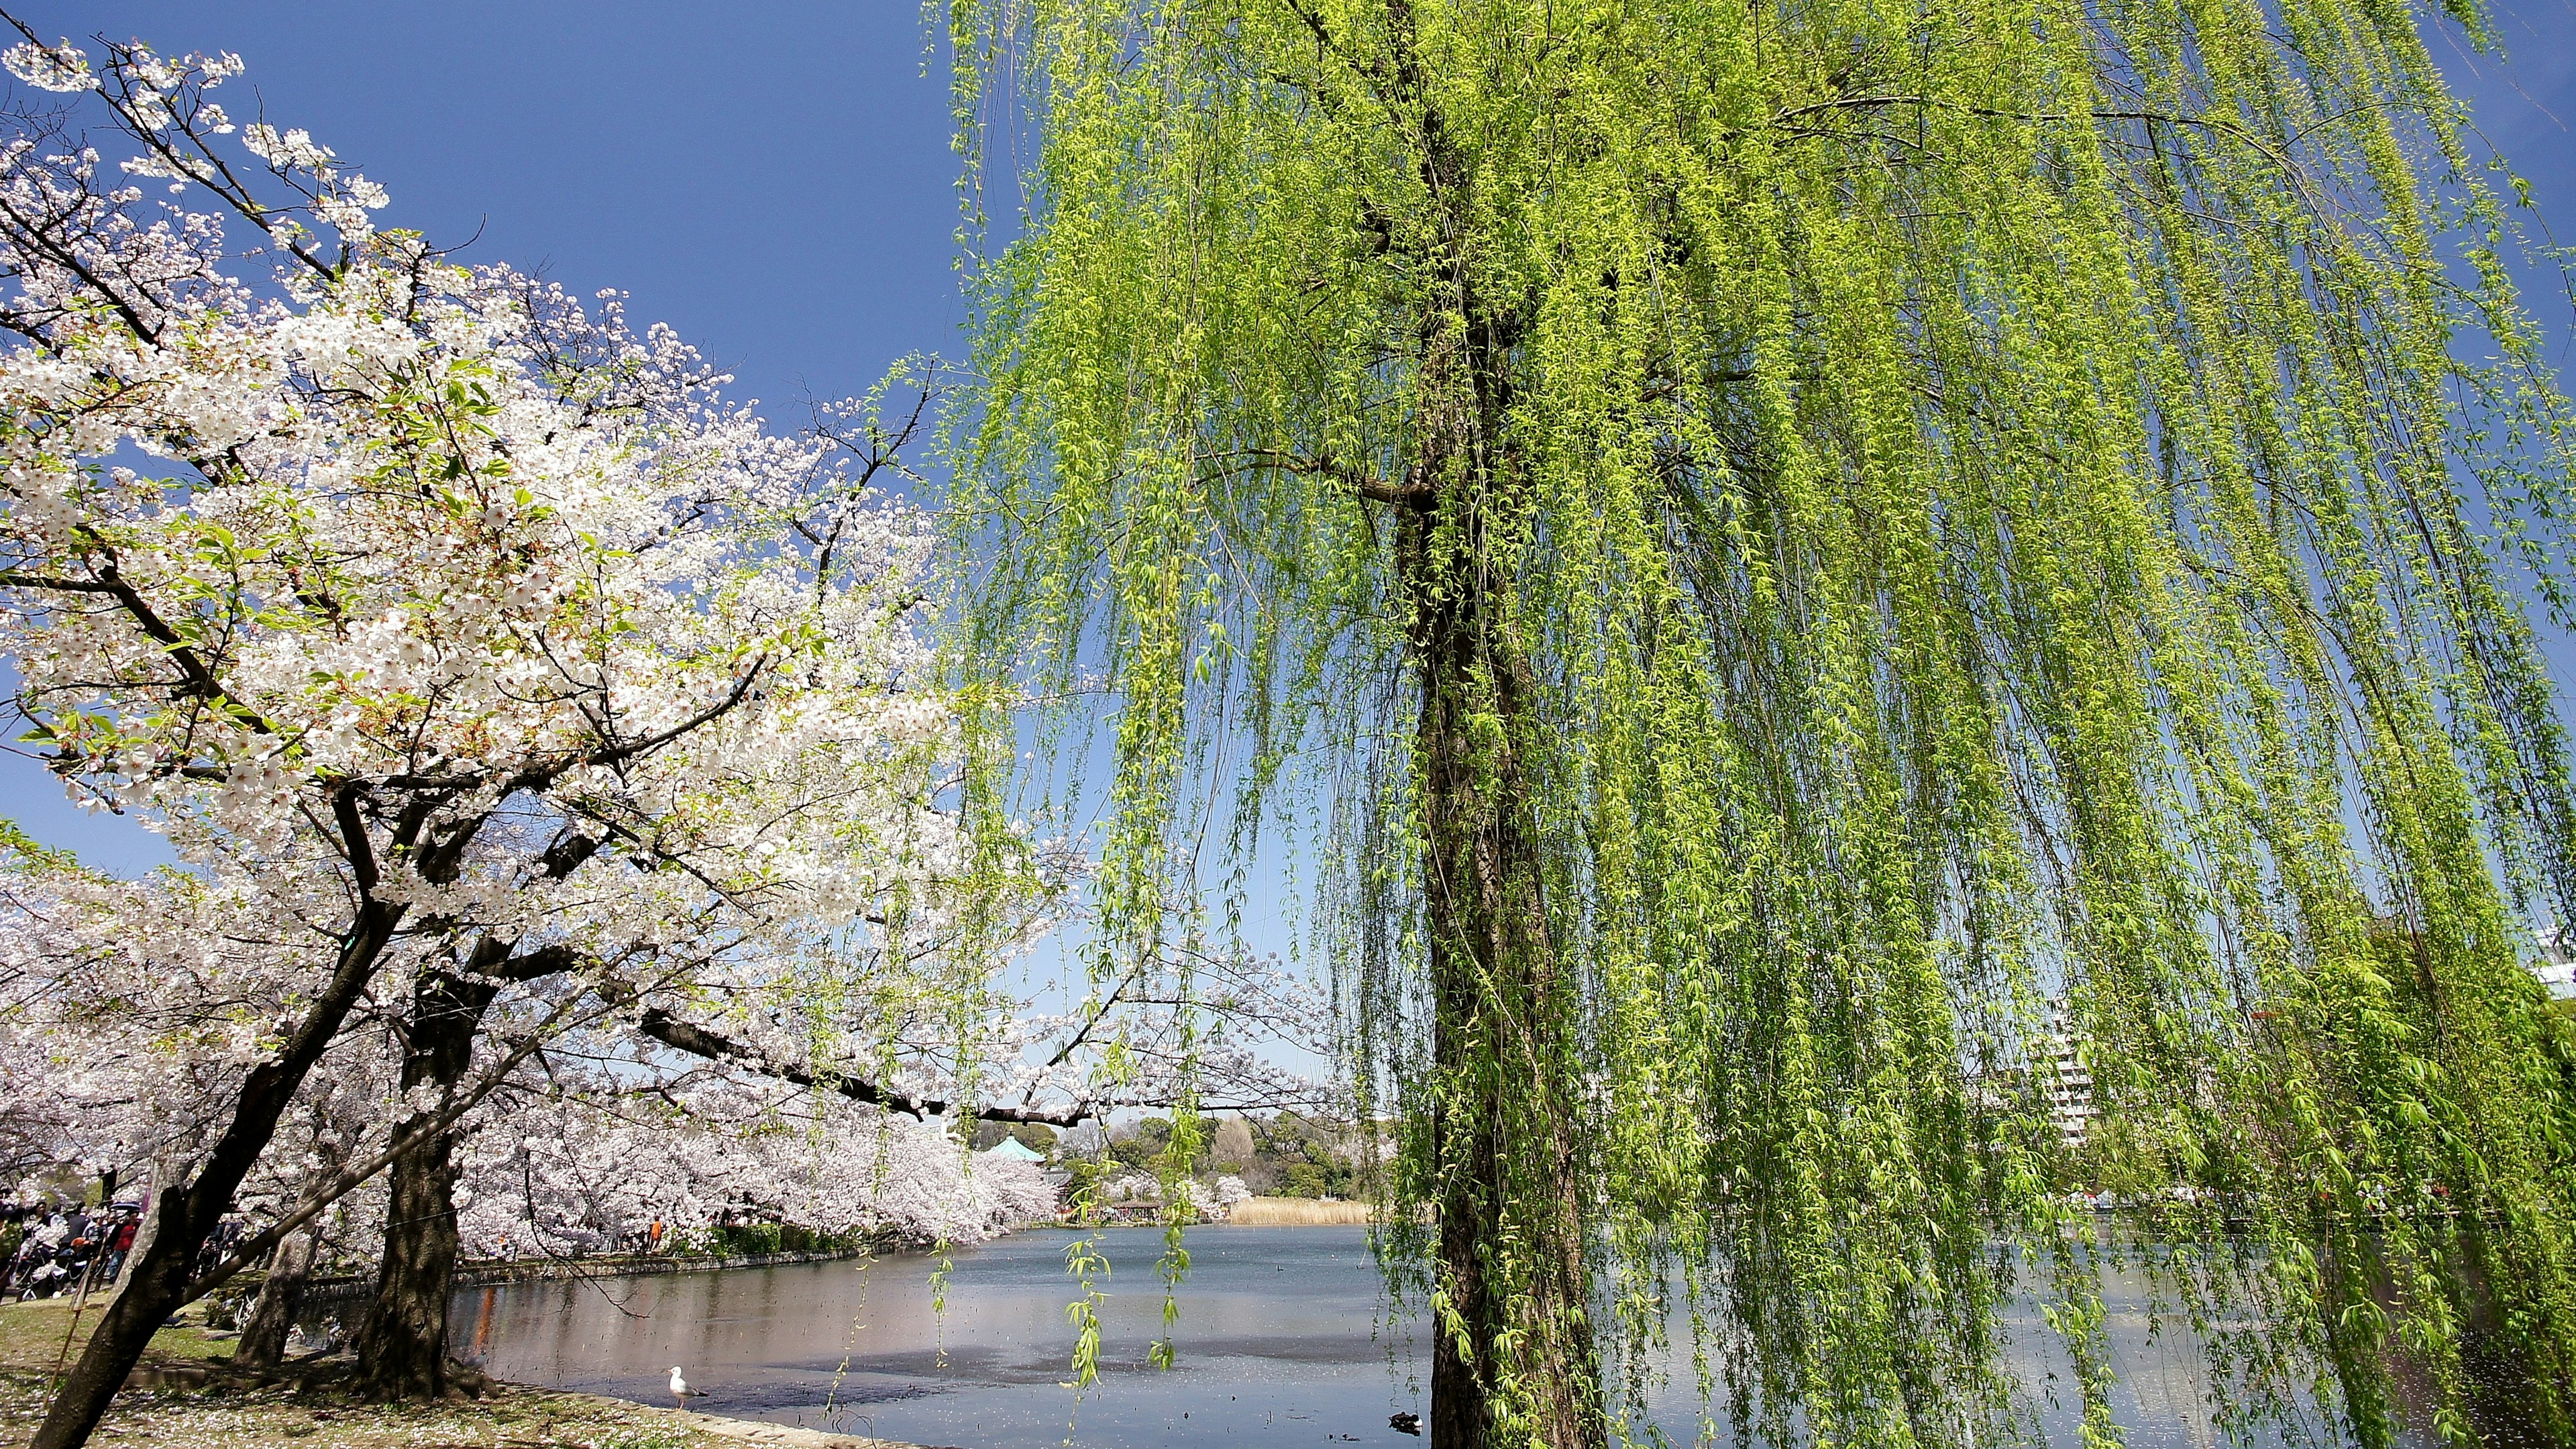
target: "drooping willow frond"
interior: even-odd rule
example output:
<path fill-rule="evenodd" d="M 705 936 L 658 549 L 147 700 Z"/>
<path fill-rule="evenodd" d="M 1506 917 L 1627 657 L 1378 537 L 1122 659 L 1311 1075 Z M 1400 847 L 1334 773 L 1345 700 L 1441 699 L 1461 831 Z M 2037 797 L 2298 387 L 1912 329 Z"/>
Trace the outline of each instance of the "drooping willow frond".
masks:
<path fill-rule="evenodd" d="M 2043 1299 L 2075 1364 L 2090 1434 L 2110 1433 L 2097 1267 L 2135 1253 L 2205 1343 L 2235 1432 L 2306 1410 L 2364 1445 L 2417 1429 L 2576 1443 L 2576 1035 L 2525 968 L 2535 934 L 2576 907 L 2576 805 L 2532 616 L 2566 622 L 2569 421 L 2507 270 L 2520 239 L 2422 45 L 2420 11 L 2378 0 L 1967 0 L 1935 7 L 1864 0 L 957 0 L 961 116 L 974 144 L 1031 138 L 1025 226 L 976 278 L 983 411 L 959 434 L 958 529 L 978 554 L 960 658 L 1059 697 L 1102 680 L 1117 717 L 1100 904 L 1108 941 L 1150 951 L 1197 845 L 1199 792 L 1231 797 L 1234 849 L 1320 799 L 1328 945 L 1351 1009 L 1354 1080 L 1403 1122 L 1390 1188 L 1407 1204 L 1445 1202 L 1461 1113 L 1487 1110 L 1506 1143 L 1568 1116 L 1610 1408 L 1680 1301 L 1703 1330 L 1704 1392 L 1769 1442 L 1966 1444 L 2030 1421 L 2005 1368 L 2004 1311 L 2018 1293 Z M 1426 813 L 1434 714 L 1528 840 L 1548 962 L 1528 1061 L 1463 1046 L 1432 970 L 1437 873 L 1456 866 Z M 1558 1184 L 1511 1150 L 1492 1159 L 1495 1282 L 1537 1284 Z M 1472 592 L 1481 652 L 1449 711 L 1424 640 Z M 1487 1367 L 1499 1425 L 1544 1426 L 1546 1392 L 1503 1355 Z M 1392 1231 L 1397 1266 L 1432 1261 L 1428 1227 Z M 2066 1206 L 2077 1187 L 2124 1205 L 2108 1222 Z"/>

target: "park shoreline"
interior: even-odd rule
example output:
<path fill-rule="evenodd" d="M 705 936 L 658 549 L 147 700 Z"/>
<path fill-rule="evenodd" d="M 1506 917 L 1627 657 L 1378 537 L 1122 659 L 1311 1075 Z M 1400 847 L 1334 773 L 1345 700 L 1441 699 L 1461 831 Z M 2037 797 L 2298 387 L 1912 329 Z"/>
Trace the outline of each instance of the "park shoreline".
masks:
<path fill-rule="evenodd" d="M 746 1444 L 781 1445 L 793 1449 L 917 1449 L 896 1441 L 707 1414 L 475 1376 L 483 1392 L 425 1404 L 373 1404 L 351 1400 L 337 1387 L 347 1365 L 327 1362 L 273 1377 L 234 1372 L 229 1361 L 232 1336 L 209 1331 L 194 1308 L 156 1337 L 99 1426 L 101 1441 L 150 1439 L 179 1443 L 293 1445 L 298 1449 L 403 1449 L 423 1443 L 554 1443 L 569 1449 L 739 1449 Z M 0 1444 L 24 1444 L 41 1418 L 72 1321 L 68 1301 L 0 1304 Z"/>
<path fill-rule="evenodd" d="M 452 1281 L 453 1291 L 460 1292 L 525 1283 L 647 1276 L 844 1261 L 907 1250 L 914 1245 L 890 1243 L 839 1249 L 682 1257 L 641 1255 L 551 1259 L 483 1260 L 459 1266 Z M 368 1275 L 333 1275 L 309 1280 L 300 1299 L 305 1307 L 364 1298 L 373 1291 L 375 1279 Z M 257 1287 L 257 1278 L 247 1275 L 250 1289 Z"/>
<path fill-rule="evenodd" d="M 929 1244 L 889 1240 L 845 1248 L 701 1256 L 629 1254 L 579 1258 L 485 1259 L 459 1264 L 451 1283 L 456 1292 L 524 1283 L 646 1276 L 834 1262 L 924 1250 Z M 1227 1218 L 1196 1224 L 1198 1228 L 1325 1226 L 1367 1226 L 1381 1220 L 1377 1205 L 1359 1200 L 1257 1197 L 1236 1204 Z M 362 1298 L 374 1290 L 372 1275 L 329 1275 L 309 1279 L 300 1299 L 306 1307 Z M 1088 1226 L 1071 1222 L 1034 1221 L 1009 1230 L 1013 1232 Z M 243 1274 L 244 1288 L 256 1290 L 258 1275 Z M 1105 1222 L 1098 1226 L 1128 1226 L 1132 1224 Z"/>
<path fill-rule="evenodd" d="M 1290 1227 L 1295 1226 L 1366 1226 L 1382 1221 L 1381 1211 L 1375 1203 L 1349 1199 L 1319 1199 L 1280 1197 L 1257 1197 L 1235 1204 L 1227 1218 L 1210 1226 Z"/>

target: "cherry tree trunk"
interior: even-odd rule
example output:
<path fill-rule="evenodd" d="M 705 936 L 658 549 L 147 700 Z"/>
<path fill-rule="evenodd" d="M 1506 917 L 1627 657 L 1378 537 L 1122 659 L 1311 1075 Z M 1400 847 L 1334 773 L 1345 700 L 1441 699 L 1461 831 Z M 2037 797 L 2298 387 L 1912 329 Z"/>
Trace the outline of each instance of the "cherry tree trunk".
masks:
<path fill-rule="evenodd" d="M 322 1230 L 319 1221 L 285 1238 L 277 1248 L 252 1311 L 244 1323 L 233 1361 L 240 1367 L 266 1370 L 279 1366 L 290 1330 L 298 1317 L 313 1263 L 317 1255 Z"/>
<path fill-rule="evenodd" d="M 304 1293 L 325 1232 L 325 1221 L 318 1216 L 279 1243 L 264 1278 L 258 1298 L 244 1322 L 234 1360 L 237 1365 L 258 1369 L 272 1369 L 282 1361 L 287 1335 L 300 1314 Z M 295 1204 L 297 1212 L 312 1206 L 329 1192 L 347 1154 L 328 1132 L 328 1116 L 317 1110 L 315 1117 L 315 1161 Z"/>
<path fill-rule="evenodd" d="M 383 1264 L 359 1334 L 357 1387 L 362 1395 L 386 1401 L 440 1397 L 448 1391 L 447 1314 L 459 1244 L 454 1195 L 458 1172 L 453 1158 L 459 1135 L 452 1126 L 427 1135 L 391 1163 Z M 401 1081 L 406 1092 L 427 1084 L 445 1093 L 460 1081 L 471 1062 L 473 1044 L 496 989 L 489 981 L 464 979 L 444 972 L 425 972 L 415 990 Z M 403 1129 L 412 1132 L 429 1113 L 415 1113 Z"/>
<path fill-rule="evenodd" d="M 124 1295 L 136 1280 L 130 1265 L 141 1260 L 161 1231 L 161 1186 L 186 1181 L 192 1162 L 186 1155 L 176 1152 L 164 1152 L 154 1156 L 147 1168 L 147 1188 L 140 1194 L 142 1207 L 135 1238 L 128 1251 L 128 1268 L 121 1272 L 111 1292 L 111 1301 Z"/>
<path fill-rule="evenodd" d="M 417 1149 L 397 1158 L 389 1170 L 390 1193 L 384 1259 L 359 1337 L 358 1389 L 364 1396 L 385 1400 L 436 1398 L 448 1391 L 447 1314 L 458 1247 L 453 1192 L 458 1173 L 453 1162 L 454 1133 L 435 1133 Z"/>
<path fill-rule="evenodd" d="M 402 912 L 369 900 L 343 946 L 334 974 L 308 1006 L 277 1056 L 250 1070 L 226 1127 L 187 1182 L 156 1180 L 152 1207 L 155 1227 L 148 1245 L 139 1239 L 126 1269 L 131 1279 L 110 1303 L 30 1442 L 30 1449 L 74 1449 L 84 1444 L 165 1319 L 185 1302 L 195 1257 L 274 1134 L 280 1118 L 354 1006 Z"/>

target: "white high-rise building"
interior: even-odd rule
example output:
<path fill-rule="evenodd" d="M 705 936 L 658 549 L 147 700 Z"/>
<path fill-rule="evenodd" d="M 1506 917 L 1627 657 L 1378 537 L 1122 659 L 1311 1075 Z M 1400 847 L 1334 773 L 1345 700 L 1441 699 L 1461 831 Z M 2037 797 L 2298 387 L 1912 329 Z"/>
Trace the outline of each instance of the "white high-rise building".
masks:
<path fill-rule="evenodd" d="M 2576 999 L 2576 952 L 2571 952 L 2569 943 L 2559 930 L 2543 927 L 2534 930 L 2543 960 L 2534 970 L 2555 1000 Z"/>
<path fill-rule="evenodd" d="M 2043 1085 L 2048 1099 L 2050 1118 L 2059 1128 L 2069 1147 L 2080 1143 L 2098 1113 L 2093 1100 L 2093 1080 L 2080 1054 L 2081 1039 L 2068 1032 L 2063 1010 L 2052 1012 L 2049 1033 L 2042 1039 L 2046 1077 Z"/>

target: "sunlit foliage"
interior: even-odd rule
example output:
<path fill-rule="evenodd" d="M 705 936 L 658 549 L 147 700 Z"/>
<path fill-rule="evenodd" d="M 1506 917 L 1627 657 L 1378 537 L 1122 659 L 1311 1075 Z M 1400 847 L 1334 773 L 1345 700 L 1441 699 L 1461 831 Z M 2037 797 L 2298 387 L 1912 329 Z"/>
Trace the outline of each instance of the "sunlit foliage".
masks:
<path fill-rule="evenodd" d="M 985 560 L 966 597 L 966 667 L 1115 718 L 1099 898 L 1108 962 L 1202 928 L 1172 901 L 1222 851 L 1238 893 L 1264 821 L 1324 820 L 1322 941 L 1342 983 L 1363 1105 L 1399 1115 L 1398 1216 L 1389 1261 L 1438 1311 L 1496 1438 L 1581 1442 L 1619 1420 L 1672 1295 L 1690 1305 L 1712 1417 L 1769 1442 L 1967 1444 L 2033 1427 L 2006 1369 L 2001 1310 L 2036 1294 L 2074 1360 L 2088 1438 L 2111 1435 L 2096 1256 L 2139 1253 L 2208 1345 L 2234 1433 L 2312 1402 L 2335 1436 L 2378 1445 L 2402 1430 L 2576 1441 L 2576 1041 L 2525 968 L 2535 926 L 2568 919 L 2576 814 L 2530 612 L 2565 620 L 2566 413 L 2514 298 L 2515 209 L 2427 59 L 2420 27 L 2482 22 L 2365 0 L 1704 4 L 1675 0 L 955 0 L 960 112 L 980 214 L 1025 206 L 975 280 L 984 408 L 959 435 L 958 532 Z M 2090 1074 L 2093 1127 L 2076 1143 L 2047 1114 L 2060 1042 Z M 998 787 L 1020 745 L 989 719 L 984 779 Z M 2107 1183 L 2125 1205 L 2101 1220 L 2067 1194 Z M 1565 1369 L 1598 1363 L 1602 1396 L 1565 1390 Z"/>

